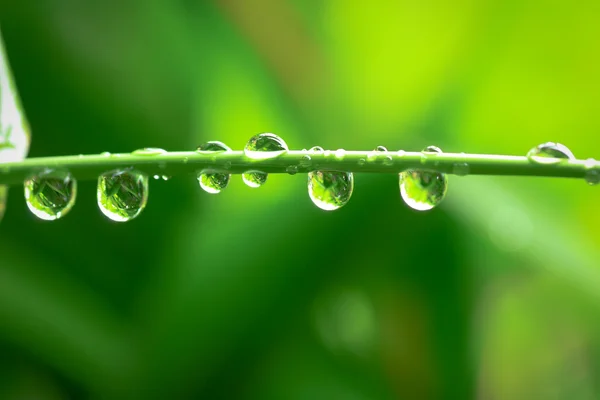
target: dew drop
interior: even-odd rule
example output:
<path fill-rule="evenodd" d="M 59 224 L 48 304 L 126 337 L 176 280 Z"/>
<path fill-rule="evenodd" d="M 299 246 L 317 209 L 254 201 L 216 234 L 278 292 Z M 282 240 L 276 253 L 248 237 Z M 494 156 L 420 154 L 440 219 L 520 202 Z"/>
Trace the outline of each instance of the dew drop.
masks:
<path fill-rule="evenodd" d="M 427 146 L 426 148 L 422 150 L 422 153 L 427 154 L 431 154 L 442 153 L 442 151 L 439 147 L 435 146 Z"/>
<path fill-rule="evenodd" d="M 575 159 L 574 154 L 565 146 L 559 143 L 550 142 L 546 142 L 531 149 L 527 154 L 527 158 L 531 161 L 541 164 L 553 164 L 561 162 L 561 159 Z"/>
<path fill-rule="evenodd" d="M 144 148 L 136 150 L 131 153 L 134 155 L 138 155 L 151 156 L 163 154 L 167 153 L 167 151 L 163 149 L 159 148 L 155 148 L 149 147 L 148 148 Z"/>
<path fill-rule="evenodd" d="M 360 158 L 358 161 L 358 165 L 360 166 L 364 166 L 366 164 L 366 160 L 364 158 Z"/>
<path fill-rule="evenodd" d="M 384 165 L 389 166 L 393 165 L 393 158 L 390 156 L 386 156 L 383 161 Z"/>
<path fill-rule="evenodd" d="M 156 180 L 159 180 L 161 177 L 159 175 L 155 175 L 152 177 Z"/>
<path fill-rule="evenodd" d="M 598 169 L 594 169 L 596 165 L 596 160 L 592 158 L 587 160 L 586 159 L 585 166 L 587 169 L 586 173 L 584 177 L 585 181 L 590 185 L 596 185 L 600 183 L 600 172 Z"/>
<path fill-rule="evenodd" d="M 331 150 L 325 150 L 323 153 L 323 154 L 325 157 L 329 157 L 331 154 L 332 153 Z"/>
<path fill-rule="evenodd" d="M 200 187 L 206 192 L 212 194 L 218 194 L 228 186 L 230 179 L 230 175 L 226 173 L 220 172 L 216 170 L 206 169 L 201 172 L 197 177 Z"/>
<path fill-rule="evenodd" d="M 314 154 L 322 154 L 324 153 L 324 149 L 322 147 L 318 146 L 313 146 L 309 151 Z"/>
<path fill-rule="evenodd" d="M 311 156 L 307 155 L 303 155 L 299 163 L 300 166 L 305 168 L 310 166 L 312 162 Z"/>
<path fill-rule="evenodd" d="M 470 170 L 470 168 L 468 164 L 463 162 L 464 163 L 454 163 L 453 166 L 453 173 L 458 176 L 465 176 L 469 174 Z"/>
<path fill-rule="evenodd" d="M 196 151 L 200 153 L 206 153 L 211 154 L 217 152 L 231 151 L 231 150 L 227 145 L 222 142 L 218 141 L 211 141 L 204 143 L 199 146 L 198 147 Z"/>
<path fill-rule="evenodd" d="M 334 155 L 336 159 L 342 160 L 344 158 L 346 151 L 343 149 L 339 149 L 335 151 Z"/>
<path fill-rule="evenodd" d="M 286 168 L 286 172 L 291 175 L 295 175 L 298 171 L 298 167 L 294 165 L 291 165 Z"/>
<path fill-rule="evenodd" d="M 186 156 L 183 160 L 183 163 L 186 164 L 189 162 L 189 158 L 187 157 Z"/>
<path fill-rule="evenodd" d="M 349 172 L 329 171 L 313 171 L 308 174 L 308 192 L 311 199 L 316 206 L 324 210 L 329 211 L 336 210 L 347 204 L 353 192 L 354 182 L 353 173 Z"/>
<path fill-rule="evenodd" d="M 368 153 L 367 157 L 369 160 L 373 160 L 377 158 L 382 154 L 380 153 L 384 153 L 388 151 L 386 147 L 382 146 L 377 146 L 375 149 Z"/>
<path fill-rule="evenodd" d="M 254 170 L 250 170 L 242 174 L 242 179 L 244 183 L 248 186 L 252 188 L 257 188 L 263 185 L 267 180 L 268 174 L 264 172 Z"/>
<path fill-rule="evenodd" d="M 68 171 L 61 171 L 47 170 L 24 181 L 24 191 L 26 203 L 30 211 L 37 217 L 41 219 L 51 221 L 61 218 L 69 212 L 75 203 L 77 190 L 77 182 Z"/>
<path fill-rule="evenodd" d="M 448 180 L 446 174 L 435 172 L 415 170 L 409 170 L 399 173 L 399 181 L 401 196 L 405 203 L 410 207 L 416 210 L 423 211 L 429 210 L 435 207 L 441 203 L 445 197 L 448 185 Z M 430 146 L 423 150 L 423 153 L 441 153 L 440 149 L 434 146 Z"/>
<path fill-rule="evenodd" d="M 103 152 L 101 153 L 100 154 L 100 155 L 106 157 L 108 157 L 112 154 L 109 152 Z"/>
<path fill-rule="evenodd" d="M 377 146 L 375 149 L 375 151 L 380 152 L 386 152 L 389 150 L 384 146 Z"/>
<path fill-rule="evenodd" d="M 172 177 L 166 175 L 162 175 L 162 180 L 167 181 Z"/>
<path fill-rule="evenodd" d="M 98 205 L 102 213 L 110 219 L 117 222 L 122 222 L 129 221 L 135 218 L 142 212 L 146 205 L 148 197 L 148 177 L 140 171 L 129 169 L 125 170 L 117 170 L 108 172 L 101 175 L 98 180 L 97 195 Z"/>
<path fill-rule="evenodd" d="M 288 151 L 288 147 L 284 140 L 278 136 L 272 133 L 263 133 L 254 136 L 247 142 L 244 148 L 244 152 L 247 157 L 254 159 L 265 159 L 277 157 Z"/>
<path fill-rule="evenodd" d="M 226 161 L 223 166 L 226 169 L 230 169 L 232 166 L 232 162 L 230 161 Z"/>

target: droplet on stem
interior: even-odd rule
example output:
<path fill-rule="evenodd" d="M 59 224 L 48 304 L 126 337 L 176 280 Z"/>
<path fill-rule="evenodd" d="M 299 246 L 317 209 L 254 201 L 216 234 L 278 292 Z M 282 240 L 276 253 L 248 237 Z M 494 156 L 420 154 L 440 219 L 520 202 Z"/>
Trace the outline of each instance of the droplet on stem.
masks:
<path fill-rule="evenodd" d="M 110 219 L 117 222 L 122 222 L 129 221 L 137 217 L 143 210 L 147 204 L 148 194 L 148 177 L 143 173 L 139 171 L 131 169 L 117 170 L 108 172 L 101 175 L 98 180 L 97 197 L 99 207 L 102 213 Z"/>
<path fill-rule="evenodd" d="M 288 151 L 288 147 L 284 140 L 272 133 L 264 133 L 254 136 L 249 140 L 244 148 L 245 155 L 249 158 L 257 160 L 262 160 L 277 157 Z M 252 188 L 257 188 L 261 186 L 266 182 L 268 175 L 267 173 L 257 170 L 250 170 L 243 173 L 242 176 L 243 182 L 248 186 Z"/>
<path fill-rule="evenodd" d="M 199 185 L 205 192 L 212 194 L 218 194 L 228 186 L 230 179 L 230 174 L 225 173 L 216 169 L 204 169 L 199 173 L 197 177 Z M 200 145 L 197 149 L 198 152 L 207 153 L 221 152 L 232 151 L 225 143 L 218 141 L 211 141 Z M 224 164 L 224 168 L 228 169 L 231 168 L 231 162 L 227 160 Z"/>
<path fill-rule="evenodd" d="M 58 219 L 66 215 L 72 208 L 76 201 L 77 187 L 77 182 L 68 171 L 56 170 L 46 170 L 27 179 L 24 183 L 24 192 L 26 203 L 30 211 L 37 217 L 41 219 L 50 221 Z"/>
<path fill-rule="evenodd" d="M 559 143 L 551 142 L 546 142 L 533 148 L 527 153 L 527 157 L 530 161 L 542 164 L 553 164 L 558 163 L 565 159 L 575 159 L 574 154 L 565 146 Z"/>
<path fill-rule="evenodd" d="M 405 203 L 410 207 L 416 210 L 423 211 L 429 210 L 437 206 L 442 202 L 446 195 L 448 184 L 448 180 L 446 174 L 435 172 L 416 170 L 409 170 L 399 173 L 399 181 L 401 196 Z M 442 152 L 438 147 L 430 146 L 422 152 Z"/>
<path fill-rule="evenodd" d="M 132 152 L 133 155 L 138 155 L 151 156 L 163 154 L 168 152 L 166 150 L 159 148 L 155 148 L 150 147 L 146 148 L 138 149 Z"/>
<path fill-rule="evenodd" d="M 354 178 L 352 172 L 330 171 L 313 171 L 308 174 L 308 192 L 311 199 L 316 206 L 324 210 L 329 211 L 336 210 L 347 204 L 352 194 L 354 186 Z"/>

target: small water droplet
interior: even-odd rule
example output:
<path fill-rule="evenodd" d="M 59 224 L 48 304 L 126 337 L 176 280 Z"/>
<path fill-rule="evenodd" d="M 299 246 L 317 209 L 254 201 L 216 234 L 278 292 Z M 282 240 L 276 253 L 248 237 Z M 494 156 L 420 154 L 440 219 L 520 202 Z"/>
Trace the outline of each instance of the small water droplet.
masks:
<path fill-rule="evenodd" d="M 435 172 L 415 170 L 409 170 L 399 173 L 399 181 L 401 196 L 405 203 L 410 207 L 416 210 L 423 211 L 429 210 L 440 204 L 446 196 L 448 181 L 446 174 Z M 423 153 L 441 153 L 441 149 L 434 146 L 429 146 L 423 150 Z"/>
<path fill-rule="evenodd" d="M 209 141 L 204 143 L 199 146 L 198 147 L 196 151 L 199 153 L 203 153 L 212 154 L 216 152 L 220 152 L 231 151 L 231 150 L 227 145 L 222 142 L 218 141 Z"/>
<path fill-rule="evenodd" d="M 596 185 L 600 183 L 600 171 L 597 169 L 595 169 L 597 163 L 595 159 L 591 158 L 585 161 L 585 167 L 588 169 L 584 177 L 585 181 L 590 185 Z"/>
<path fill-rule="evenodd" d="M 550 142 L 546 142 L 531 149 L 527 154 L 527 158 L 531 161 L 541 164 L 551 164 L 560 163 L 564 159 L 575 159 L 575 157 L 571 151 L 565 146 L 559 143 Z"/>
<path fill-rule="evenodd" d="M 366 164 L 366 160 L 364 158 L 360 158 L 358 161 L 358 165 L 360 166 L 364 166 Z"/>
<path fill-rule="evenodd" d="M 393 158 L 390 156 L 386 156 L 383 161 L 384 165 L 389 166 L 393 165 Z"/>
<path fill-rule="evenodd" d="M 61 218 L 69 212 L 75 203 L 77 190 L 77 182 L 68 171 L 61 171 L 47 170 L 25 180 L 24 185 L 25 200 L 30 211 L 38 218 L 51 221 Z"/>
<path fill-rule="evenodd" d="M 310 166 L 312 162 L 312 160 L 310 156 L 308 155 L 303 155 L 299 163 L 300 165 L 300 166 L 305 168 Z"/>
<path fill-rule="evenodd" d="M 344 158 L 346 151 L 343 149 L 339 149 L 335 151 L 334 155 L 336 159 L 342 160 Z"/>
<path fill-rule="evenodd" d="M 153 156 L 167 153 L 167 151 L 163 149 L 159 148 L 155 148 L 149 147 L 147 148 L 138 149 L 132 152 L 133 156 L 134 155 Z"/>
<path fill-rule="evenodd" d="M 230 179 L 230 175 L 217 170 L 207 169 L 201 172 L 197 177 L 200 187 L 206 192 L 212 194 L 218 194 L 228 186 Z"/>
<path fill-rule="evenodd" d="M 331 150 L 325 150 L 323 153 L 323 154 L 325 157 L 329 157 L 332 153 Z"/>
<path fill-rule="evenodd" d="M 308 192 L 311 199 L 316 206 L 327 211 L 336 210 L 347 204 L 353 192 L 354 182 L 353 174 L 350 172 L 326 171 L 313 171 L 308 174 Z"/>
<path fill-rule="evenodd" d="M 226 161 L 223 165 L 224 168 L 226 169 L 230 169 L 232 166 L 232 162 L 230 161 Z"/>
<path fill-rule="evenodd" d="M 453 166 L 453 173 L 456 175 L 461 176 L 465 176 L 469 174 L 470 170 L 470 168 L 468 164 L 464 162 L 460 163 L 454 163 Z"/>
<path fill-rule="evenodd" d="M 129 221 L 137 217 L 143 210 L 147 204 L 148 194 L 148 177 L 140 171 L 129 169 L 125 170 L 117 170 L 108 172 L 101 175 L 98 180 L 97 197 L 98 205 L 102 213 L 110 219 L 114 221 L 121 222 Z"/>
<path fill-rule="evenodd" d="M 403 150 L 398 150 L 397 153 L 398 156 L 401 157 L 405 156 L 406 152 Z"/>
<path fill-rule="evenodd" d="M 164 175 L 161 176 L 162 180 L 167 181 L 170 179 L 170 176 Z"/>
<path fill-rule="evenodd" d="M 428 159 L 428 155 L 433 155 L 442 153 L 442 151 L 439 147 L 435 146 L 427 146 L 426 148 L 421 151 L 422 155 L 420 160 L 421 164 L 423 164 L 427 163 Z M 439 165 L 439 161 L 435 161 L 437 162 L 434 162 L 434 165 Z"/>
<path fill-rule="evenodd" d="M 369 160 L 374 160 L 380 156 L 381 156 L 381 153 L 384 153 L 388 151 L 386 147 L 382 146 L 377 146 L 375 149 L 368 153 L 367 158 Z"/>
<path fill-rule="evenodd" d="M 112 154 L 109 152 L 103 152 L 101 153 L 100 154 L 100 155 L 106 157 L 108 157 Z"/>
<path fill-rule="evenodd" d="M 286 172 L 291 175 L 295 175 L 298 171 L 298 167 L 294 165 L 291 165 L 286 168 Z"/>
<path fill-rule="evenodd" d="M 320 154 L 324 153 L 324 149 L 322 147 L 318 146 L 313 146 L 309 151 L 314 154 Z"/>
<path fill-rule="evenodd" d="M 244 183 L 248 186 L 252 188 L 257 188 L 263 185 L 267 180 L 268 174 L 264 172 L 254 170 L 250 170 L 242 174 L 242 179 Z"/>
<path fill-rule="evenodd" d="M 389 150 L 384 146 L 377 146 L 375 149 L 375 151 L 380 152 L 386 152 Z"/>
<path fill-rule="evenodd" d="M 159 180 L 161 177 L 159 175 L 155 175 L 152 177 L 156 180 Z"/>
<path fill-rule="evenodd" d="M 263 133 L 254 136 L 247 142 L 244 148 L 244 152 L 247 157 L 254 159 L 265 159 L 277 157 L 288 151 L 288 147 L 284 140 L 278 136 L 272 133 Z"/>
<path fill-rule="evenodd" d="M 189 158 L 187 157 L 186 156 L 183 160 L 183 163 L 186 164 L 189 162 Z"/>

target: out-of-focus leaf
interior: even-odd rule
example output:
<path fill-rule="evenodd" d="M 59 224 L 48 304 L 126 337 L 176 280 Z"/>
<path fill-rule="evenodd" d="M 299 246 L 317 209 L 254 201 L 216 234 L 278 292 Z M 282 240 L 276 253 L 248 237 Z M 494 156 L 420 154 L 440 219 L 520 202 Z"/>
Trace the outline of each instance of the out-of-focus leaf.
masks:
<path fill-rule="evenodd" d="M 29 127 L 22 109 L 9 66 L 7 57 L 0 31 L 0 162 L 8 162 L 21 160 L 26 157 L 28 151 L 30 138 Z M 6 204 L 7 188 L 0 186 L 0 220 L 4 213 Z"/>

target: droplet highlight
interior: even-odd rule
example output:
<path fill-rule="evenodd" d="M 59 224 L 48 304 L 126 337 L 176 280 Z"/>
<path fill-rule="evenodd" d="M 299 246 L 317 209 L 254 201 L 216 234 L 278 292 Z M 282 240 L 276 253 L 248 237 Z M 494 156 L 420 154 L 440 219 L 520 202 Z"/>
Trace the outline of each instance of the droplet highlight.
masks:
<path fill-rule="evenodd" d="M 129 221 L 137 217 L 143 210 L 147 204 L 148 194 L 148 178 L 144 173 L 132 169 L 111 171 L 103 174 L 98 178 L 97 199 L 99 208 L 104 215 L 110 219 L 117 222 L 124 222 Z"/>
<path fill-rule="evenodd" d="M 159 148 L 155 148 L 149 147 L 147 148 L 138 149 L 132 152 L 133 156 L 134 155 L 153 156 L 167 153 L 167 151 L 163 149 Z"/>
<path fill-rule="evenodd" d="M 353 192 L 354 184 L 354 180 L 353 173 L 349 172 L 333 171 L 313 171 L 308 174 L 308 190 L 309 196 L 315 205 L 321 209 L 327 211 L 337 210 L 347 204 L 350 199 Z"/>
<path fill-rule="evenodd" d="M 52 221 L 63 217 L 71 210 L 75 203 L 77 191 L 77 183 L 70 173 L 66 171 L 47 170 L 24 181 L 24 192 L 26 203 L 30 211 L 37 217 L 43 220 Z"/>
<path fill-rule="evenodd" d="M 272 133 L 261 133 L 263 134 L 256 135 L 249 139 L 244 148 L 244 152 L 247 157 L 254 159 L 265 159 L 277 157 L 288 151 L 288 147 L 284 140 L 278 136 Z"/>
<path fill-rule="evenodd" d="M 542 164 L 552 164 L 559 163 L 565 159 L 575 159 L 574 154 L 566 146 L 559 143 L 551 142 L 546 142 L 533 148 L 527 153 L 527 157 L 530 161 Z"/>
<path fill-rule="evenodd" d="M 435 172 L 415 170 L 409 170 L 399 173 L 399 182 L 401 197 L 408 206 L 419 211 L 425 211 L 430 210 L 439 205 L 445 198 L 448 186 L 448 180 L 446 174 Z M 434 146 L 428 146 L 422 153 L 432 152 L 441 153 L 440 149 Z"/>

